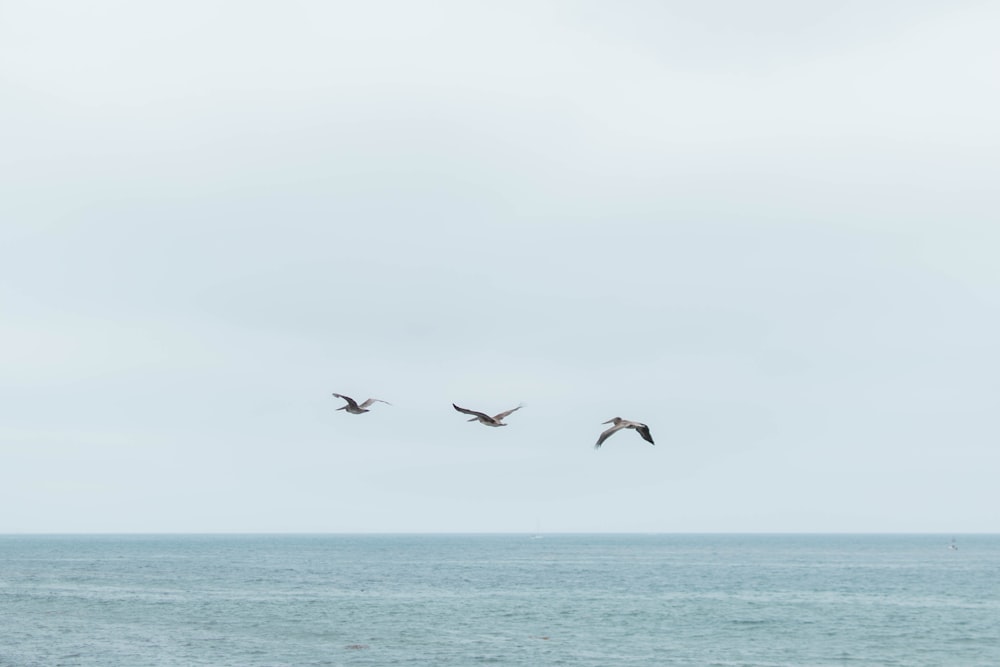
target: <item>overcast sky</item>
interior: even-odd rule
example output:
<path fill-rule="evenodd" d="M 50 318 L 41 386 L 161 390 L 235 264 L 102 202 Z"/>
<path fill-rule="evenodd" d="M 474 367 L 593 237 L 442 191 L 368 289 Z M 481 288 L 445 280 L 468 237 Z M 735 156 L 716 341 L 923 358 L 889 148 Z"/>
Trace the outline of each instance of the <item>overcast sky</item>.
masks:
<path fill-rule="evenodd" d="M 68 1 L 0 0 L 0 532 L 405 531 L 1000 531 L 1000 188 L 1000 4 L 989 2 L 368 2 Z M 613 416 L 646 422 L 658 444 L 621 432 L 595 452 L 592 444 Z M 450 403 L 492 413 L 525 404 L 498 430 L 467 422 Z M 363 416 L 347 415 L 330 392 L 388 400 Z"/>

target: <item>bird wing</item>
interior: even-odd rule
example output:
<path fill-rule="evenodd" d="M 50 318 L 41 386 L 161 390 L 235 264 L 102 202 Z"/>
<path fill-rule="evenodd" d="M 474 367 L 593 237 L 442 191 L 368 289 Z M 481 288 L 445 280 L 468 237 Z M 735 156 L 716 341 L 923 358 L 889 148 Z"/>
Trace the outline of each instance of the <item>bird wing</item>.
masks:
<path fill-rule="evenodd" d="M 618 431 L 627 427 L 627 423 L 623 422 L 613 426 L 601 433 L 594 447 L 595 449 L 599 449 L 605 440 Z"/>
<path fill-rule="evenodd" d="M 374 398 L 368 398 L 367 400 L 360 404 L 360 408 L 365 408 L 371 405 L 375 402 L 381 402 L 391 406 L 391 404 L 386 401 L 380 399 Z"/>
<path fill-rule="evenodd" d="M 340 398 L 346 401 L 351 406 L 355 408 L 359 407 L 355 400 L 348 396 L 343 395 L 336 393 L 331 394 L 336 397 Z"/>
<path fill-rule="evenodd" d="M 523 404 L 514 408 L 498 414 L 493 417 L 494 420 L 500 421 L 514 412 L 522 408 Z"/>
<path fill-rule="evenodd" d="M 636 429 L 644 440 L 648 441 L 651 444 L 655 445 L 648 426 L 644 424 L 641 424 L 636 427 Z"/>
<path fill-rule="evenodd" d="M 493 419 L 484 413 L 463 408 L 453 404 L 454 409 L 460 412 L 471 415 L 490 421 Z"/>

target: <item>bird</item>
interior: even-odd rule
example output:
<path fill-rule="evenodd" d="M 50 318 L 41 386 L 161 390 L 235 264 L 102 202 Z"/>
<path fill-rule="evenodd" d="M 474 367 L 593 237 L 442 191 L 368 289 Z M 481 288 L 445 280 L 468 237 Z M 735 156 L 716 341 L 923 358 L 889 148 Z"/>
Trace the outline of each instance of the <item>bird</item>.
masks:
<path fill-rule="evenodd" d="M 612 435 L 622 429 L 634 429 L 640 434 L 642 438 L 651 444 L 655 445 L 648 426 L 645 424 L 623 419 L 619 417 L 614 417 L 613 419 L 603 422 L 604 424 L 615 423 L 612 427 L 601 433 L 594 447 L 595 449 L 599 449 L 604 442 Z"/>
<path fill-rule="evenodd" d="M 459 407 L 453 403 L 454 409 L 465 414 L 473 415 L 473 418 L 466 421 L 478 421 L 485 425 L 495 427 L 504 426 L 508 425 L 501 421 L 509 415 L 523 407 L 523 404 L 514 408 L 498 414 L 492 417 L 484 413 Z"/>
<path fill-rule="evenodd" d="M 354 399 L 348 396 L 335 393 L 331 394 L 348 402 L 343 406 L 336 410 L 345 410 L 352 414 L 361 414 L 369 412 L 369 406 L 376 402 L 381 402 L 391 406 L 389 402 L 379 399 L 373 398 L 369 398 L 359 405 Z"/>

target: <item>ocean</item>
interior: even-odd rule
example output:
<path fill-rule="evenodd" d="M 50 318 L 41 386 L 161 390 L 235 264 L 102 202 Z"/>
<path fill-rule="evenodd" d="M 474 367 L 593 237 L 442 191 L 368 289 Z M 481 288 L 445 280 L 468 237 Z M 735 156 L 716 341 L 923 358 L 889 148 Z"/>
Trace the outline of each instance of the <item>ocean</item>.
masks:
<path fill-rule="evenodd" d="M 841 665 L 1000 666 L 1000 536 L 882 535 L 507 535 L 0 535 L 0 666 L 111 666 L 469 665 L 800 666 Z"/>

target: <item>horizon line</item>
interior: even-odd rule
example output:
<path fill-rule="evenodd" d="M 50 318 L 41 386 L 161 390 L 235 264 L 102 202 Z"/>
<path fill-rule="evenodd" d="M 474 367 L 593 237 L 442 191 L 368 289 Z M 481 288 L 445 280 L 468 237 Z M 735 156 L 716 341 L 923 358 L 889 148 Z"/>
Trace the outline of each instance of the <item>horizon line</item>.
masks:
<path fill-rule="evenodd" d="M 949 532 L 936 530 L 932 531 L 777 531 L 599 531 L 540 530 L 536 531 L 30 531 L 0 532 L 0 537 L 19 536 L 509 536 L 533 535 L 594 536 L 606 535 L 653 536 L 724 536 L 883 536 L 896 535 L 900 536 L 971 535 L 1000 535 L 1000 531 L 965 531 Z"/>

